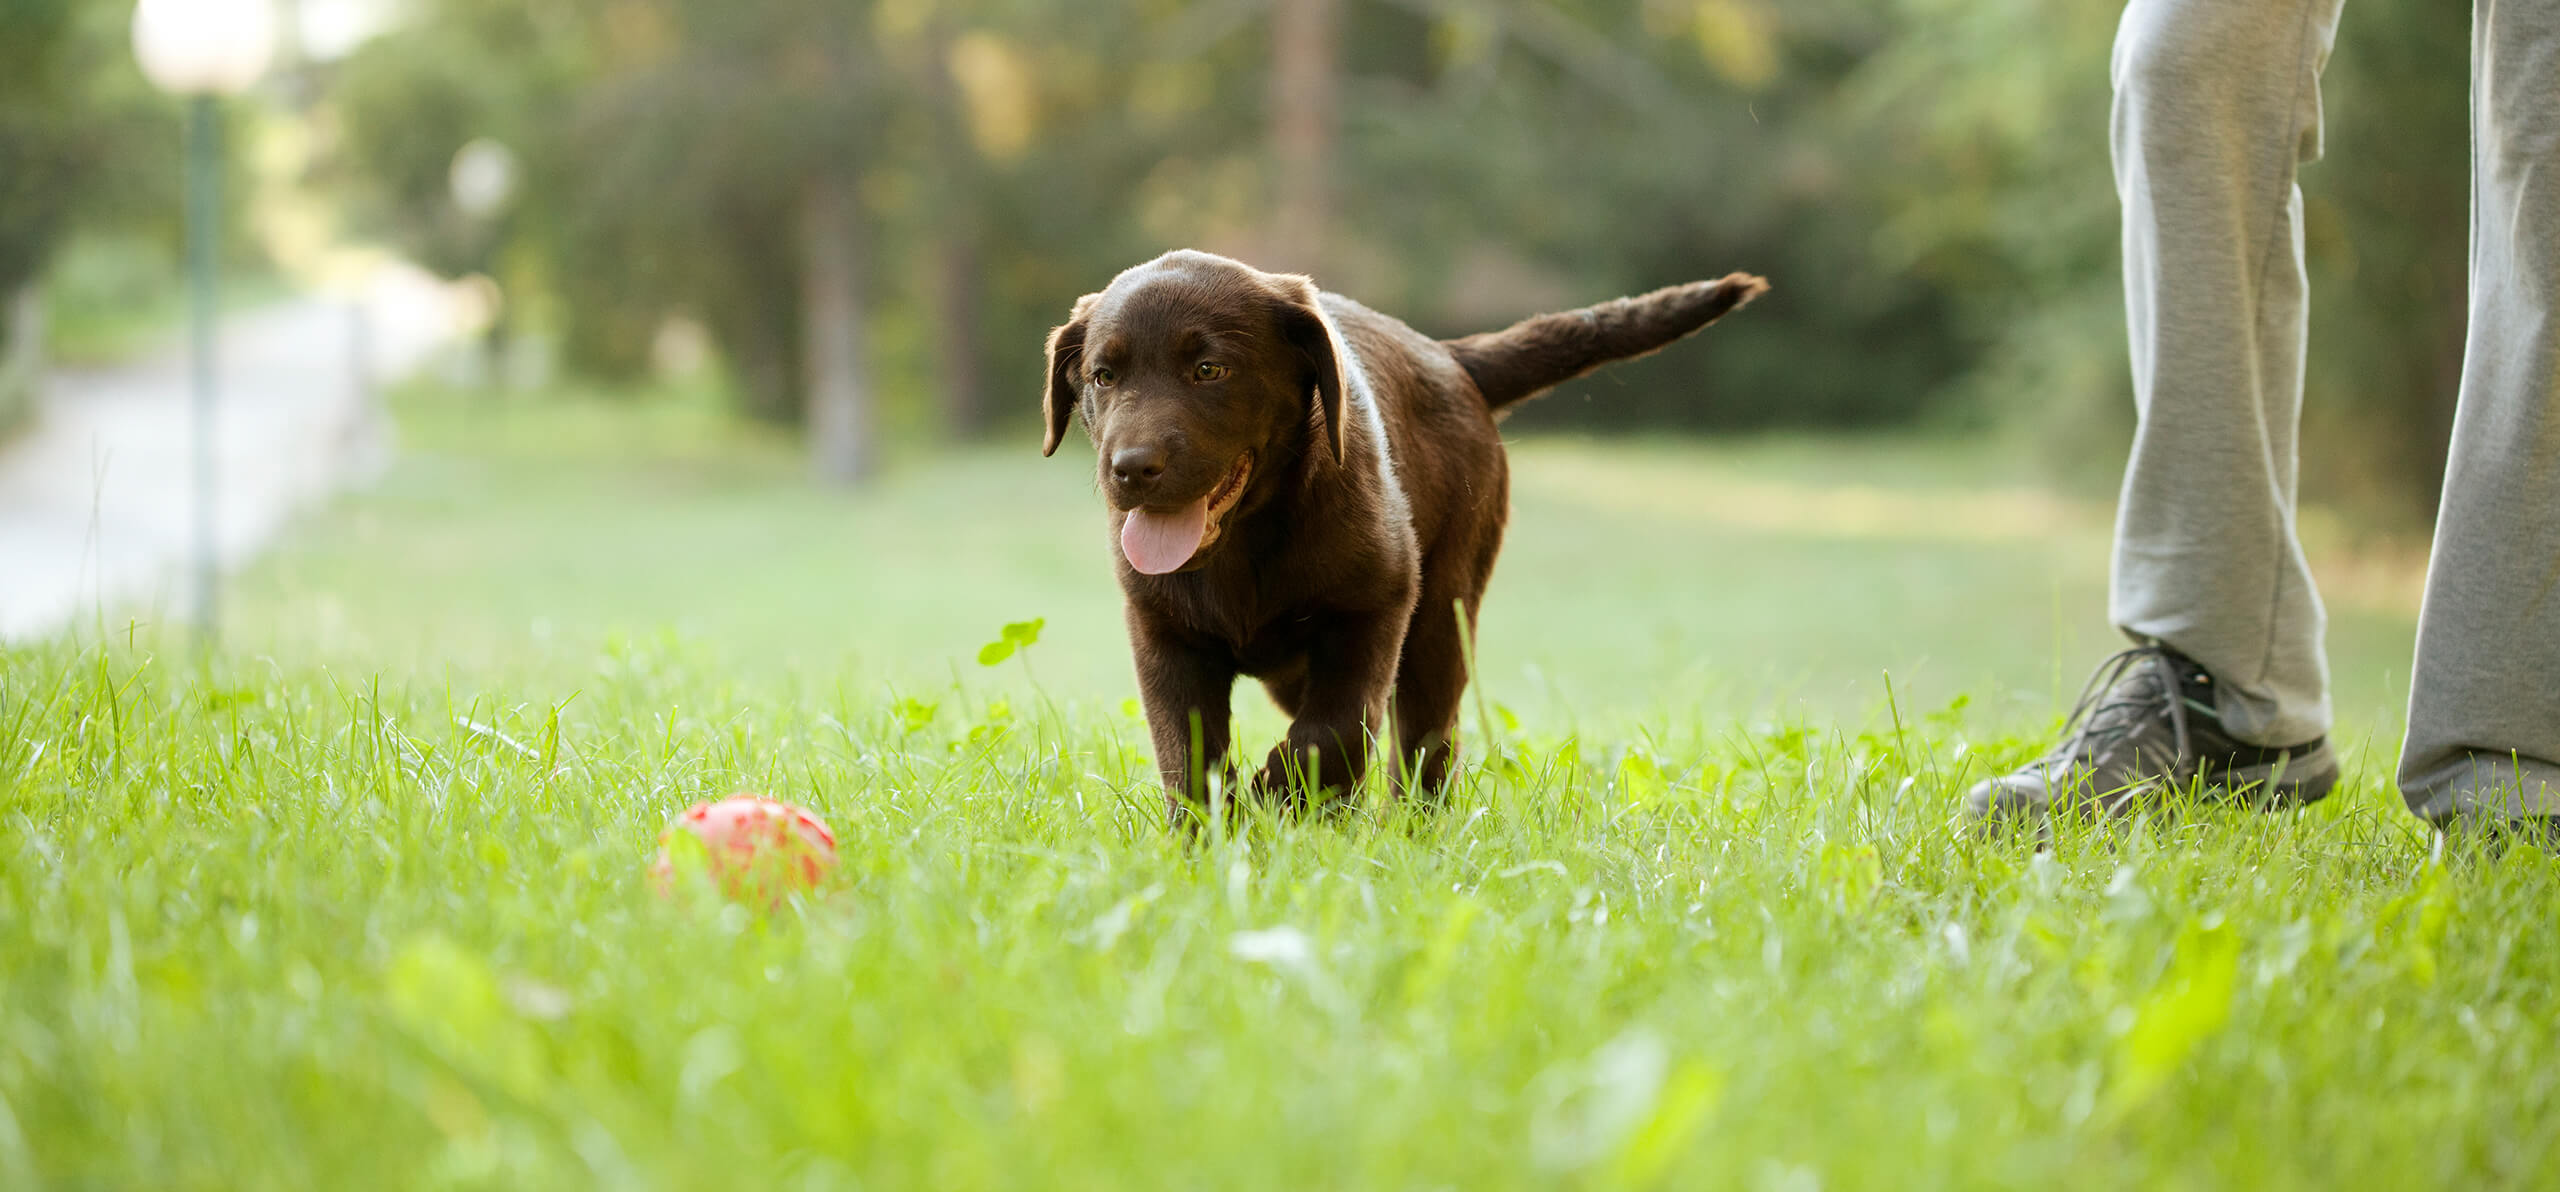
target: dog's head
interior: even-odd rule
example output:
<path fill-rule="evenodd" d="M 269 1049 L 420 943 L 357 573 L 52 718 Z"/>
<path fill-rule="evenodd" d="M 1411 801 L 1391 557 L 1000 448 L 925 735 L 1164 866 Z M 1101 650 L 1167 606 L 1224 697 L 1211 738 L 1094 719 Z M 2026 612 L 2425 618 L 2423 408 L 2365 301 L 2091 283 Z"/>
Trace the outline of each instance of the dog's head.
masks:
<path fill-rule="evenodd" d="M 1224 520 L 1251 502 L 1257 468 L 1273 469 L 1311 450 L 1342 460 L 1346 449 L 1345 406 L 1353 368 L 1348 351 L 1305 276 L 1269 274 L 1209 253 L 1173 252 L 1123 272 L 1104 290 L 1078 300 L 1070 319 L 1049 336 L 1044 454 L 1053 453 L 1078 413 L 1097 449 L 1100 486 L 1114 510 L 1124 514 L 1121 543 L 1132 568 L 1152 575 L 1196 566 L 1216 542 Z"/>

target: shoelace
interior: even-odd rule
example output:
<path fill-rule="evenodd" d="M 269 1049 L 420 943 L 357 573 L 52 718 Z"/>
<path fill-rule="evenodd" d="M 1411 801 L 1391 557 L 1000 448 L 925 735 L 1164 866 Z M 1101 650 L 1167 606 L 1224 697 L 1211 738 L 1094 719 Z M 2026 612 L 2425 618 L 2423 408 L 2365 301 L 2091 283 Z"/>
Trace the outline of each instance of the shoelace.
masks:
<path fill-rule="evenodd" d="M 2162 704 L 2167 706 L 2173 729 L 2174 748 L 2173 766 L 2193 752 L 2186 711 L 2168 649 L 2157 644 L 2128 648 L 2104 660 L 2092 674 L 2066 723 L 2067 736 L 2050 758 L 2059 760 L 2094 756 L 2096 751 L 2125 737 Z M 2106 698 L 2128 674 L 2143 663 L 2156 663 L 2160 672 L 2155 676 L 2156 684 L 2110 700 Z"/>

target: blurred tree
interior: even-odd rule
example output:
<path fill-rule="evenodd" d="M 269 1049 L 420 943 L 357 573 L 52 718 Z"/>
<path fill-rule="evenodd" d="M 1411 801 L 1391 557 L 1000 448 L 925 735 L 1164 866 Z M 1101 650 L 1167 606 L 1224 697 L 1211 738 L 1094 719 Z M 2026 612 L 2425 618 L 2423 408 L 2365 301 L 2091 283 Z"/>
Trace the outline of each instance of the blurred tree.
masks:
<path fill-rule="evenodd" d="M 0 0 L 0 297 L 13 297 L 34 281 L 47 256 L 62 238 L 84 174 L 90 170 L 77 123 L 63 110 L 73 56 L 74 4 L 69 0 Z"/>
<path fill-rule="evenodd" d="M 983 161 L 970 135 L 967 115 L 951 63 L 959 48 L 948 11 L 938 7 L 927 19 L 920 89 L 930 129 L 932 176 L 935 205 L 942 215 L 930 232 L 933 259 L 926 287 L 930 301 L 941 396 L 946 425 L 955 435 L 972 436 L 984 433 L 990 421 L 983 372 L 985 347 L 982 322 L 985 216 L 980 196 L 988 184 Z"/>
<path fill-rule="evenodd" d="M 1965 370 L 1947 397 L 1976 416 L 2031 427 L 2054 471 L 2110 492 L 2132 420 L 2118 252 L 2119 214 L 2107 152 L 2110 51 L 2120 3 L 2050 4 L 2035 0 L 1895 0 L 1896 33 L 1863 61 L 1844 93 L 1850 119 L 1840 141 L 1870 162 L 1861 185 L 1882 198 L 1876 255 L 1949 296 Z M 2373 516 L 2409 523 L 2432 514 L 2461 363 L 2468 203 L 2467 13 L 2423 0 L 2361 0 L 2347 7 L 2325 82 L 2327 160 L 2305 169 L 2308 256 L 2315 292 L 2305 415 L 2305 491 Z"/>
<path fill-rule="evenodd" d="M 2407 527 L 2431 523 L 2442 479 L 2467 332 L 2470 26 L 2466 7 L 2415 0 L 2359 0 L 2346 8 L 2325 91 L 2328 160 L 2306 174 L 2306 233 L 2313 271 L 2313 321 L 2305 429 L 2306 479 L 2321 495 Z"/>
<path fill-rule="evenodd" d="M 174 111 L 147 90 L 125 49 L 126 6 L 74 0 L 0 0 L 0 430 L 24 417 L 32 401 L 41 347 L 39 282 L 56 254 L 79 228 L 142 227 L 164 232 L 168 213 L 175 210 L 176 130 Z"/>
<path fill-rule="evenodd" d="M 560 225 L 569 202 L 566 185 L 578 175 L 557 153 L 555 116 L 584 85 L 578 35 L 561 21 L 512 0 L 444 0 L 397 35 L 372 40 L 336 66 L 307 68 L 327 100 L 326 115 L 338 127 L 336 169 L 356 229 L 390 238 L 420 264 L 450 277 L 485 274 L 501 282 L 500 324 L 516 322 L 522 299 L 543 288 L 539 266 L 508 254 L 531 233 L 546 247 L 575 241 Z M 619 343 L 599 344 L 591 329 L 633 317 L 607 293 L 587 293 L 594 273 L 580 268 L 552 280 L 564 300 L 574 293 L 581 316 L 564 328 L 569 357 L 583 370 L 618 379 L 636 375 L 645 357 Z M 485 214 L 466 211 L 457 201 L 452 182 L 457 153 L 479 139 L 503 146 L 516 165 L 515 191 L 504 205 Z"/>
<path fill-rule="evenodd" d="M 2093 458 L 2121 459 L 2132 416 L 2118 255 L 2118 208 L 2108 150 L 2111 45 L 2122 3 L 2047 4 L 2034 0 L 1893 0 L 1893 34 L 1863 58 L 1841 93 L 1843 148 L 1865 162 L 1863 185 L 1877 197 L 1877 224 L 1866 245 L 1880 263 L 1948 296 L 1953 344 L 1965 366 L 1947 393 L 1974 417 L 2030 425 L 2068 471 Z"/>
<path fill-rule="evenodd" d="M 2129 413 L 2106 127 L 2115 0 L 1120 0 L 1068 7 L 1035 0 L 417 0 L 411 28 L 368 49 L 337 91 L 354 168 L 386 225 L 442 269 L 493 268 L 549 308 L 574 365 L 610 376 L 638 370 L 666 316 L 687 313 L 711 329 L 742 409 L 759 418 L 838 428 L 828 468 L 858 470 L 872 436 L 923 426 L 1025 425 L 1042 335 L 1075 298 L 1139 258 L 1186 244 L 1317 271 L 1321 282 L 1443 333 L 1739 267 L 1770 274 L 1778 292 L 1713 343 L 1611 371 L 1523 412 L 1525 426 L 1729 428 L 1898 424 L 1926 419 L 2031 425 L 2066 471 L 2120 455 Z M 2459 337 L 2461 23 L 2420 0 L 2358 0 L 2330 73 L 2333 160 L 2308 175 L 2318 307 L 2311 442 L 2339 444 L 2341 476 L 2414 508 L 2434 481 L 2406 444 L 2440 434 Z M 527 163 L 525 193 L 488 262 L 451 247 L 443 173 L 455 147 L 476 134 L 513 144 Z"/>
<path fill-rule="evenodd" d="M 1521 425 L 1713 428 L 1906 422 L 1925 410 L 1966 363 L 1946 293 L 1873 251 L 1874 229 L 1886 215 L 1872 174 L 1839 110 L 1841 88 L 1894 31 L 1887 14 L 1852 0 L 1525 3 L 1512 0 L 1402 0 L 1364 6 L 1350 44 L 1413 45 L 1422 58 L 1389 74 L 1365 63 L 1345 153 L 1342 228 L 1361 230 L 1359 258 L 1405 262 L 1401 275 L 1363 282 L 1434 330 L 1452 333 L 1549 307 L 1745 268 L 1771 275 L 1778 292 L 1752 312 L 1748 331 L 1601 375 L 1522 411 Z"/>
<path fill-rule="evenodd" d="M 818 474 L 824 480 L 847 485 L 864 479 L 873 466 L 873 419 L 857 216 L 855 200 L 855 164 L 840 146 L 824 145 L 810 158 L 799 192 L 799 228 L 809 433 Z M 840 34 L 830 37 L 820 17 L 812 81 L 817 91 L 832 97 L 845 89 L 843 54 L 850 39 Z"/>
<path fill-rule="evenodd" d="M 1272 0 L 1269 109 L 1274 207 L 1265 262 L 1271 269 L 1323 273 L 1333 168 L 1337 96 L 1339 91 L 1338 0 Z"/>
<path fill-rule="evenodd" d="M 403 35 L 382 39 L 348 62 L 341 96 L 353 170 L 392 232 L 431 265 L 451 273 L 489 268 L 495 244 L 471 253 L 444 177 L 453 149 L 480 135 L 525 147 L 528 191 L 515 232 L 530 254 L 515 280 L 552 290 L 570 362 L 610 377 L 638 372 L 666 315 L 689 311 L 703 319 L 729 360 L 743 409 L 757 418 L 810 425 L 816 470 L 831 481 L 856 481 L 870 468 L 870 361 L 863 345 L 865 261 L 860 253 L 862 135 L 872 122 L 868 7 L 811 0 L 569 0 L 541 7 L 499 0 L 436 0 Z"/>

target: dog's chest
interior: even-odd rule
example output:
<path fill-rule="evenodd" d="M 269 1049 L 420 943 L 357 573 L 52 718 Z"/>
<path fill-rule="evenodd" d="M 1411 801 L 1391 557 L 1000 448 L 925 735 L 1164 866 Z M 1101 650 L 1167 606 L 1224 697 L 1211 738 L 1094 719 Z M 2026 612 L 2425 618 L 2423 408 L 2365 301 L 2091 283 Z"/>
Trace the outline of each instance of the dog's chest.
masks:
<path fill-rule="evenodd" d="M 1308 613 L 1271 622 L 1234 644 L 1236 670 L 1260 678 L 1301 666 L 1324 631 L 1324 618 Z"/>
<path fill-rule="evenodd" d="M 1251 589 L 1216 591 L 1205 585 L 1182 585 L 1164 593 L 1160 604 L 1175 622 L 1194 635 L 1220 643 L 1240 655 L 1272 635 L 1275 622 L 1284 623 L 1291 619 L 1282 609 L 1270 607 Z"/>
<path fill-rule="evenodd" d="M 1358 524 L 1376 519 L 1375 511 L 1320 505 L 1293 509 L 1290 517 L 1264 517 L 1239 525 L 1233 538 L 1202 568 L 1154 578 L 1123 573 L 1125 592 L 1159 624 L 1174 627 L 1197 644 L 1227 655 L 1241 673 L 1260 676 L 1298 666 L 1351 618 L 1409 612 L 1416 555 L 1410 525 L 1399 525 L 1400 536 L 1308 532 L 1308 526 Z"/>
<path fill-rule="evenodd" d="M 1298 595 L 1257 591 L 1247 586 L 1220 590 L 1216 584 L 1170 584 L 1149 595 L 1158 612 L 1196 640 L 1214 644 L 1230 656 L 1238 670 L 1251 675 L 1285 667 L 1302 658 L 1325 631 L 1332 618 Z"/>

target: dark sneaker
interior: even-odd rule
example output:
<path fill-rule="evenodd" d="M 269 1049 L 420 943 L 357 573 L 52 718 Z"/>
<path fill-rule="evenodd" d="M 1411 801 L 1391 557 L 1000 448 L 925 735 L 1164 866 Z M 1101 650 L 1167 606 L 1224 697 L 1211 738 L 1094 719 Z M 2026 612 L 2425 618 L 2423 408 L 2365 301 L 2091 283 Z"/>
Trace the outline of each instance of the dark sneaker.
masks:
<path fill-rule="evenodd" d="M 1966 811 L 1975 820 L 2017 816 L 2039 820 L 2057 808 L 2119 813 L 2135 809 L 2160 793 L 2199 784 L 2265 808 L 2305 805 L 2325 797 L 2339 778 L 2339 764 L 2324 737 L 2287 747 L 2262 747 L 2235 741 L 2225 732 L 2217 712 L 2215 681 L 2202 666 L 2164 645 L 2130 648 L 2103 662 L 2092 676 L 2066 725 L 2063 739 L 2044 757 L 2013 773 L 1984 780 L 1969 790 Z"/>

